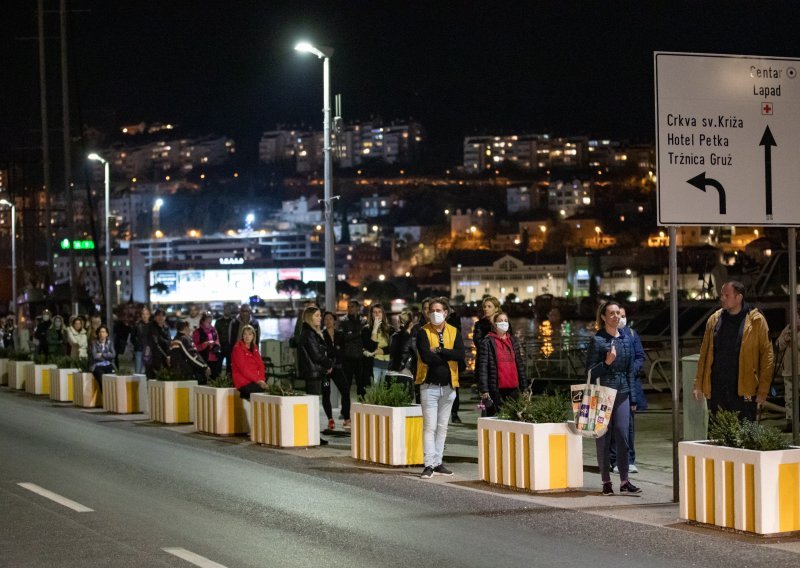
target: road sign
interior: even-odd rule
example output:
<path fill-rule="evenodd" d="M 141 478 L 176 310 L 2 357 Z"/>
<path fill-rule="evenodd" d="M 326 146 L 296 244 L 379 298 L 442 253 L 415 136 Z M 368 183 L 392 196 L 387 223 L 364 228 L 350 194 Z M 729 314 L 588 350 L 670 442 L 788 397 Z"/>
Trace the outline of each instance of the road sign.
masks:
<path fill-rule="evenodd" d="M 658 207 L 658 222 L 663 225 L 752 225 L 800 226 L 800 77 L 800 59 L 704 54 L 655 52 L 655 69 Z"/>

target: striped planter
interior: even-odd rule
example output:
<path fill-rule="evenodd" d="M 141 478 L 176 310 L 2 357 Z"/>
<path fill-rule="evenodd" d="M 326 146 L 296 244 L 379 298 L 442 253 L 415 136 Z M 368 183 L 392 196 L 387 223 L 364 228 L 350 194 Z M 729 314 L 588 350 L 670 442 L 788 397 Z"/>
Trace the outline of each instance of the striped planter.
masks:
<path fill-rule="evenodd" d="M 102 407 L 102 397 L 97 382 L 92 373 L 78 371 L 71 373 L 72 383 L 72 397 L 73 405 L 84 408 L 91 408 Z"/>
<path fill-rule="evenodd" d="M 0 385 L 8 385 L 8 377 L 9 359 L 0 359 Z"/>
<path fill-rule="evenodd" d="M 354 459 L 393 466 L 423 465 L 423 445 L 422 441 L 423 423 L 421 406 L 393 407 L 354 403 L 351 407 L 352 426 L 351 431 L 351 452 Z"/>
<path fill-rule="evenodd" d="M 179 424 L 192 423 L 194 419 L 194 403 L 192 395 L 193 388 L 197 387 L 198 383 L 194 380 L 184 381 L 165 381 L 151 380 L 146 383 L 149 410 L 148 414 L 152 421 L 170 424 Z"/>
<path fill-rule="evenodd" d="M 30 368 L 31 377 L 34 364 L 32 361 L 9 361 L 9 387 L 18 390 L 25 390 L 25 381 L 28 374 L 28 369 Z"/>
<path fill-rule="evenodd" d="M 703 442 L 679 442 L 680 512 L 681 519 L 765 535 L 800 531 L 800 448 L 775 451 L 758 451 L 716 446 Z"/>
<path fill-rule="evenodd" d="M 197 431 L 220 435 L 227 435 L 244 434 L 249 432 L 249 428 L 243 402 L 237 389 L 233 388 L 218 388 L 206 386 L 198 386 L 193 389 L 194 395 L 195 417 L 194 423 Z"/>
<path fill-rule="evenodd" d="M 582 437 L 571 433 L 566 423 L 535 424 L 492 418 L 478 418 L 478 465 L 480 480 L 512 488 L 534 491 L 544 491 L 576 489 L 583 486 L 583 470 Z"/>
<path fill-rule="evenodd" d="M 299 447 L 316 446 L 320 444 L 319 399 L 318 395 L 290 396 L 277 396 L 262 394 L 252 394 L 250 399 L 252 406 L 252 417 L 251 440 L 256 443 L 280 447 Z"/>
<path fill-rule="evenodd" d="M 67 369 L 61 368 L 49 373 L 50 383 L 50 392 L 49 397 L 51 400 L 63 402 L 72 402 L 74 386 L 73 379 L 73 374 L 80 371 L 77 369 Z"/>
<path fill-rule="evenodd" d="M 30 380 L 26 380 L 25 387 L 25 391 L 30 394 L 39 395 L 50 395 L 50 374 L 57 374 L 57 366 L 49 364 L 40 365 L 35 363 L 32 377 L 28 376 Z"/>
<path fill-rule="evenodd" d="M 142 397 L 143 379 L 143 375 L 126 375 L 102 374 L 103 388 L 102 396 L 103 402 L 103 408 L 108 412 L 120 414 L 131 414 L 145 412 L 143 397 L 146 401 L 146 394 Z"/>

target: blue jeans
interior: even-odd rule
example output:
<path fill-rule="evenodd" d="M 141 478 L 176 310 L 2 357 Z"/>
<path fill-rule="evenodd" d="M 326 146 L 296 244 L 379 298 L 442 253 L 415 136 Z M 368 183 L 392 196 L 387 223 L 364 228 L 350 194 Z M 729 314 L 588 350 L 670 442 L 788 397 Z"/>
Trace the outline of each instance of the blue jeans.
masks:
<path fill-rule="evenodd" d="M 613 440 L 609 432 L 596 440 L 596 446 L 598 463 L 603 483 L 610 482 L 610 450 L 612 441 L 616 444 L 617 464 L 621 482 L 627 481 L 629 472 L 628 451 L 628 434 L 630 419 L 630 400 L 627 393 L 615 398 L 609 430 L 613 431 Z"/>
<path fill-rule="evenodd" d="M 423 441 L 424 467 L 435 467 L 442 464 L 445 443 L 452 405 L 455 398 L 455 390 L 449 386 L 432 385 L 423 383 L 420 387 L 420 397 L 423 416 Z"/>
<path fill-rule="evenodd" d="M 143 360 L 143 351 L 135 351 L 134 354 L 134 374 L 145 374 L 145 366 Z"/>
<path fill-rule="evenodd" d="M 628 437 L 628 458 L 629 466 L 636 463 L 635 440 L 635 432 L 634 421 L 635 413 L 631 412 L 630 417 L 630 421 Z M 614 441 L 614 435 L 613 431 L 609 431 L 606 435 L 611 437 L 610 446 L 610 459 L 612 467 L 617 464 L 616 453 L 616 445 Z"/>
<path fill-rule="evenodd" d="M 388 362 L 383 362 L 377 363 L 377 362 L 373 364 L 372 381 L 373 385 L 384 382 L 386 374 L 388 370 Z"/>

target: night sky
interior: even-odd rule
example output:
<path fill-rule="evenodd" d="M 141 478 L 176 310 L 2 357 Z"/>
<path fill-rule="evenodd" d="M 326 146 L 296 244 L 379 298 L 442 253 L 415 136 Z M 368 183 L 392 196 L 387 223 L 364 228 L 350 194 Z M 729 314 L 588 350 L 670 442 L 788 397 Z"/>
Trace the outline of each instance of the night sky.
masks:
<path fill-rule="evenodd" d="M 653 137 L 653 50 L 800 56 L 800 2 L 683 2 L 535 2 L 376 2 L 356 1 L 318 2 L 174 0 L 72 0 L 70 40 L 76 119 L 88 124 L 110 127 L 129 122 L 173 121 L 197 132 L 213 132 L 234 137 L 242 151 L 255 153 L 259 134 L 280 124 L 321 124 L 322 64 L 314 57 L 295 53 L 292 48 L 301 37 L 333 48 L 333 93 L 343 93 L 345 121 L 378 115 L 387 120 L 412 116 L 424 123 L 434 152 L 453 162 L 460 161 L 462 136 L 472 133 L 552 131 L 557 134 L 583 134 L 651 141 Z M 6 3 L 0 25 L 0 156 L 39 142 L 38 60 L 36 36 L 35 0 Z M 58 102 L 60 81 L 57 68 L 58 14 L 48 13 L 50 95 Z M 52 104 L 53 129 L 60 125 L 58 106 Z M 58 0 L 45 0 L 46 8 L 57 11 Z"/>

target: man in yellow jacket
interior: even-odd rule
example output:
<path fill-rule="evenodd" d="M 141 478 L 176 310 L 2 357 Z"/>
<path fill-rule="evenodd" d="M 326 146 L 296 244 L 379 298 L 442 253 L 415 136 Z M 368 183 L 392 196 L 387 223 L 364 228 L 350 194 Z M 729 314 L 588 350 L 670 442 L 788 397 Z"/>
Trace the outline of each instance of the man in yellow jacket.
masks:
<path fill-rule="evenodd" d="M 458 362 L 465 359 L 465 350 L 459 329 L 446 323 L 446 319 L 449 311 L 449 304 L 447 298 L 436 298 L 431 300 L 428 309 L 429 322 L 420 329 L 417 335 L 418 358 L 416 378 L 416 383 L 420 385 L 420 399 L 423 416 L 423 440 L 424 468 L 421 478 L 430 479 L 434 474 L 451 476 L 452 472 L 443 465 L 443 453 L 451 411 L 456 395 L 455 389 L 459 386 Z"/>
<path fill-rule="evenodd" d="M 744 301 L 745 288 L 740 282 L 730 281 L 723 285 L 720 298 L 722 308 L 710 316 L 706 326 L 693 391 L 696 400 L 707 399 L 710 411 L 715 414 L 719 409 L 738 412 L 741 419 L 756 420 L 757 407 L 766 401 L 772 379 L 773 367 L 773 353 L 768 334 L 768 325 L 763 315 Z"/>

